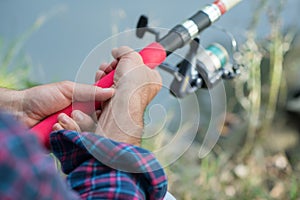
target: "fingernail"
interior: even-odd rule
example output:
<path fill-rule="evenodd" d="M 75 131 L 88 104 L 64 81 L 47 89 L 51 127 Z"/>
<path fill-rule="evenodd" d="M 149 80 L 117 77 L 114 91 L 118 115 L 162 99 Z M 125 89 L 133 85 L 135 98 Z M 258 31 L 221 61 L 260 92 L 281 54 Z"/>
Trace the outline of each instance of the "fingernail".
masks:
<path fill-rule="evenodd" d="M 105 72 L 101 70 L 99 70 L 96 72 L 100 75 L 98 76 L 103 76 L 101 75 L 105 74 Z"/>
<path fill-rule="evenodd" d="M 53 129 L 54 131 L 58 130 L 58 125 L 56 124 L 52 127 L 52 131 Z"/>
<path fill-rule="evenodd" d="M 63 114 L 62 113 L 59 117 L 59 121 L 64 124 L 67 124 L 68 120 L 66 116 Z"/>
<path fill-rule="evenodd" d="M 82 121 L 83 119 L 83 115 L 78 111 L 74 111 L 72 114 L 73 117 L 75 121 Z"/>
<path fill-rule="evenodd" d="M 115 91 L 115 89 L 113 88 L 103 88 L 102 91 L 106 92 L 110 92 L 114 93 Z"/>

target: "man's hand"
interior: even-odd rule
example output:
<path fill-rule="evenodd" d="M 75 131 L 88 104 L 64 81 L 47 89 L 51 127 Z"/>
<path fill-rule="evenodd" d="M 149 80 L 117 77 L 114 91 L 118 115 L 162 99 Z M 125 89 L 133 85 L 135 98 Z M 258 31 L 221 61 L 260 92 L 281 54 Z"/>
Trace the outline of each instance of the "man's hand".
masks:
<path fill-rule="evenodd" d="M 67 81 L 38 86 L 21 91 L 14 91 L 10 90 L 2 89 L 0 91 L 3 92 L 2 97 L 0 97 L 0 108 L 8 111 L 15 115 L 18 119 L 22 121 L 29 127 L 33 126 L 46 117 L 70 105 L 74 101 L 105 101 L 112 97 L 114 93 L 114 89 L 104 89 L 94 86 L 82 84 L 78 84 L 73 82 Z"/>
<path fill-rule="evenodd" d="M 127 47 L 121 47 L 112 51 L 112 55 L 116 60 L 107 66 L 101 66 L 105 73 L 109 73 L 112 69 L 116 69 L 114 77 L 114 86 L 116 90 L 115 96 L 110 101 L 106 102 L 100 116 L 98 125 L 96 131 L 97 134 L 103 135 L 116 141 L 128 143 L 136 145 L 140 145 L 141 140 L 141 136 L 143 132 L 143 121 L 144 111 L 150 102 L 160 90 L 162 83 L 161 78 L 158 72 L 147 67 L 144 63 L 140 54 Z"/>
<path fill-rule="evenodd" d="M 115 59 L 111 64 L 102 64 L 96 74 L 96 80 L 98 80 L 116 68 L 116 71 L 114 77 L 114 87 L 116 90 L 114 97 L 104 104 L 97 125 L 97 116 L 90 117 L 79 111 L 73 111 L 71 118 L 63 114 L 59 115 L 58 119 L 59 123 L 55 124 L 53 128 L 55 130 L 67 129 L 81 131 L 95 131 L 96 134 L 99 134 L 116 141 L 123 142 L 135 145 L 140 145 L 141 137 L 143 130 L 143 117 L 145 109 L 161 88 L 161 78 L 158 72 L 145 66 L 140 55 L 138 53 L 127 47 L 121 47 L 112 51 L 112 54 Z"/>

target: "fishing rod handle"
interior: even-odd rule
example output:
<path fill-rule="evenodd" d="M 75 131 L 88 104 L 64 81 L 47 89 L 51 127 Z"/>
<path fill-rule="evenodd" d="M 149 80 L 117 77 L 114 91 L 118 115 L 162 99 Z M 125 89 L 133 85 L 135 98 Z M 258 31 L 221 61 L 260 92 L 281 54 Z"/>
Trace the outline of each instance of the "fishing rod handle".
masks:
<path fill-rule="evenodd" d="M 87 114 L 91 114 L 100 107 L 100 102 L 95 102 L 95 104 L 88 102 L 75 102 L 64 109 L 53 114 L 49 116 L 31 128 L 31 132 L 36 135 L 39 141 L 47 148 L 51 147 L 50 146 L 49 136 L 52 131 L 52 128 L 55 123 L 57 123 L 57 118 L 59 114 L 64 113 L 71 117 L 72 110 L 80 110 Z M 153 69 L 164 61 L 166 57 L 166 52 L 163 46 L 156 42 L 149 45 L 143 49 L 139 52 L 143 60 L 144 64 Z M 103 88 L 110 88 L 113 84 L 115 69 L 95 83 L 94 85 Z"/>
<path fill-rule="evenodd" d="M 168 34 L 167 34 L 157 42 L 152 43 L 142 50 L 140 52 L 141 55 L 145 64 L 151 68 L 154 68 L 159 65 L 164 61 L 166 57 L 174 51 L 182 47 L 186 44 L 193 40 L 199 33 L 208 27 L 214 22 L 218 20 L 222 15 L 233 7 L 242 0 L 217 0 L 213 3 L 208 5 L 188 19 L 181 24 L 179 24 L 170 30 Z M 70 116 L 74 109 L 78 109 L 89 114 L 95 110 L 94 106 L 90 106 L 90 104 L 81 103 L 77 103 L 73 104 L 63 110 L 56 113 L 45 119 L 33 127 L 31 131 L 36 134 L 41 143 L 48 147 L 49 147 L 49 134 L 51 133 L 53 125 L 57 122 L 57 118 L 60 113 L 65 113 Z M 113 71 L 94 84 L 95 85 L 100 87 L 105 88 L 109 87 L 113 85 L 113 81 L 114 71 Z M 99 106 L 99 102 L 94 105 L 98 108 Z"/>

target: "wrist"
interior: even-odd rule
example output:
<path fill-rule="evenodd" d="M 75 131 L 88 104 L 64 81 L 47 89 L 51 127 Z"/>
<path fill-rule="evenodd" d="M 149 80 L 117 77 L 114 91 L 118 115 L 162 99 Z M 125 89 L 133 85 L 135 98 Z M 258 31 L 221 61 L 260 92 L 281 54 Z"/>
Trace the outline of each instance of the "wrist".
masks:
<path fill-rule="evenodd" d="M 1 95 L 0 100 L 0 108 L 8 112 L 9 112 L 16 117 L 20 119 L 23 114 L 23 108 L 22 103 L 23 101 L 24 91 L 11 90 L 7 89 L 0 88 Z"/>

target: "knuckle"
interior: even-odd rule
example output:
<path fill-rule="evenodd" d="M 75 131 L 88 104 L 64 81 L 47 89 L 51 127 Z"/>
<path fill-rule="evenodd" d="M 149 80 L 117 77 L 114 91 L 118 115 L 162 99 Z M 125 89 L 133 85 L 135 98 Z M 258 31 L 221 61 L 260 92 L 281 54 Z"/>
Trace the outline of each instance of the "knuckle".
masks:
<path fill-rule="evenodd" d="M 61 81 L 60 84 L 64 86 L 69 87 L 73 86 L 73 82 L 72 81 L 64 80 L 66 81 Z"/>
<path fill-rule="evenodd" d="M 131 52 L 127 55 L 130 56 L 131 59 L 134 59 L 132 60 L 138 64 L 143 64 L 144 65 L 142 57 L 138 52 L 134 51 Z"/>
<path fill-rule="evenodd" d="M 120 46 L 119 49 L 121 51 L 126 52 L 124 53 L 131 52 L 134 50 L 128 46 L 124 45 L 122 46 Z"/>

